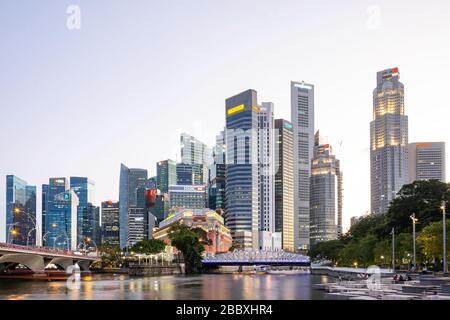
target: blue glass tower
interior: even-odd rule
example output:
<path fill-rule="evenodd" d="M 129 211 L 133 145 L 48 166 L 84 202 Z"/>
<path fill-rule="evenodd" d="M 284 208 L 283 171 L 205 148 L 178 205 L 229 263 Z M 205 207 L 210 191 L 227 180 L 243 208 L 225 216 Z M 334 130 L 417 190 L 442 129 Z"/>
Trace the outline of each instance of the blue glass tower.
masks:
<path fill-rule="evenodd" d="M 180 163 L 176 165 L 176 169 L 177 185 L 193 185 L 194 180 L 194 176 L 193 165 L 189 164 Z"/>
<path fill-rule="evenodd" d="M 8 175 L 6 178 L 6 234 L 7 242 L 22 245 L 36 245 L 36 236 L 38 227 L 36 219 L 36 187 L 28 185 L 27 182 L 13 175 Z"/>
<path fill-rule="evenodd" d="M 249 248 L 254 249 L 259 249 L 258 228 L 258 213 L 259 209 L 258 194 L 258 121 L 258 113 L 257 94 L 255 90 L 248 90 L 226 100 L 226 143 L 227 147 L 226 156 L 227 161 L 226 166 L 226 203 L 225 218 L 226 224 L 230 229 L 234 242 L 235 248 L 245 249 Z"/>
<path fill-rule="evenodd" d="M 86 177 L 70 177 L 70 187 L 76 194 L 79 200 L 79 203 L 77 216 L 77 220 L 78 232 L 77 230 L 78 245 L 81 245 L 88 238 L 96 240 L 92 238 L 92 230 L 96 230 L 98 227 L 94 225 L 99 222 L 99 219 L 95 217 L 95 209 L 90 207 L 93 207 L 94 199 L 94 195 L 95 183 Z"/>
<path fill-rule="evenodd" d="M 78 217 L 77 216 L 78 212 L 77 208 L 79 203 L 77 196 L 73 190 L 69 190 L 55 194 L 48 202 L 48 209 L 46 221 L 47 222 L 46 245 L 50 247 L 65 249 L 76 250 L 77 246 Z M 52 183 L 51 182 L 50 187 L 51 189 Z"/>

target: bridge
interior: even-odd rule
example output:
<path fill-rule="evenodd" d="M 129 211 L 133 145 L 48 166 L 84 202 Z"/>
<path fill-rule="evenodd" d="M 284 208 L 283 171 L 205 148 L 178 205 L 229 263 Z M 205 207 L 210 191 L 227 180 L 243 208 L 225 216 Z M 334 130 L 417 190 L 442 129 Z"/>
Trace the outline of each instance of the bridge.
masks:
<path fill-rule="evenodd" d="M 66 270 L 71 266 L 77 264 L 82 271 L 87 271 L 92 263 L 100 260 L 95 253 L 84 254 L 68 250 L 54 249 L 44 247 L 15 245 L 15 244 L 0 243 L 0 272 L 14 269 L 19 265 L 24 266 L 32 271 L 37 272 L 44 271 L 51 265 L 53 265 L 60 269 Z"/>
<path fill-rule="evenodd" d="M 281 266 L 310 266 L 311 264 L 310 257 L 304 255 L 282 251 L 248 250 L 243 251 L 235 251 L 226 253 L 212 254 L 207 254 L 202 261 L 203 266 L 207 267 L 230 266 L 256 266 L 260 265 Z"/>

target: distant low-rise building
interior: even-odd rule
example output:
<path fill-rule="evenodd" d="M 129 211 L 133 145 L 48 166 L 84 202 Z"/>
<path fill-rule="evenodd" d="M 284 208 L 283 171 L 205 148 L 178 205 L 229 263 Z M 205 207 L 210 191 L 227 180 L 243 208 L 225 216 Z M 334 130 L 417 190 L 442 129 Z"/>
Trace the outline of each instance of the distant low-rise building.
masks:
<path fill-rule="evenodd" d="M 228 252 L 232 244 L 232 240 L 229 229 L 225 226 L 223 218 L 217 213 L 209 209 L 181 209 L 169 215 L 164 221 L 160 222 L 159 227 L 153 234 L 154 239 L 159 239 L 164 241 L 170 246 L 170 240 L 168 235 L 172 226 L 179 224 L 187 225 L 192 228 L 201 228 L 207 233 L 207 237 L 210 241 L 210 245 L 205 245 L 205 251 L 209 253 Z"/>

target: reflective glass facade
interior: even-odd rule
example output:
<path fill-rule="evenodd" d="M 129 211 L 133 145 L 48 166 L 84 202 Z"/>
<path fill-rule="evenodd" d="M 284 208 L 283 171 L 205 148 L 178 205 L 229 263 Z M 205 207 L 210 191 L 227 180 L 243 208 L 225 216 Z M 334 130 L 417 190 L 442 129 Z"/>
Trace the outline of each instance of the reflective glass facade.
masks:
<path fill-rule="evenodd" d="M 36 187 L 28 185 L 27 182 L 13 175 L 8 175 L 6 178 L 6 242 L 22 245 L 36 245 L 36 236 L 38 227 L 36 222 Z"/>

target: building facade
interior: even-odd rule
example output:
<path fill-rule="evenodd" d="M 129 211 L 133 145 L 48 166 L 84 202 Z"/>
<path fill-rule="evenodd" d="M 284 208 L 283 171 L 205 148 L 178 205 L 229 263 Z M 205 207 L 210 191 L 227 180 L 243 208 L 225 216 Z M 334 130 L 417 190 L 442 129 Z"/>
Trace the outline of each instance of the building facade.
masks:
<path fill-rule="evenodd" d="M 128 246 L 131 247 L 137 243 L 145 239 L 149 239 L 149 214 L 147 209 L 145 208 L 134 207 L 130 207 L 128 211 L 128 229 L 129 227 L 128 236 Z"/>
<path fill-rule="evenodd" d="M 186 133 L 182 133 L 180 137 L 181 149 L 181 163 L 193 165 L 194 175 L 194 180 L 192 184 L 199 185 L 207 184 L 208 180 L 208 165 L 212 163 L 211 156 L 211 151 L 209 147 L 205 144 L 199 140 L 192 136 Z"/>
<path fill-rule="evenodd" d="M 170 185 L 174 185 L 177 183 L 176 166 L 176 162 L 172 160 L 168 159 L 168 160 L 161 161 L 157 163 L 157 187 L 161 193 L 168 193 L 168 189 Z"/>
<path fill-rule="evenodd" d="M 66 230 L 65 226 L 57 228 L 59 229 L 55 231 L 55 226 L 54 217 L 50 217 L 51 213 L 50 211 L 55 207 L 55 199 L 57 195 L 63 194 L 69 190 L 69 184 L 66 178 L 62 177 L 55 178 L 50 178 L 48 184 L 42 186 L 42 192 L 43 190 L 42 199 L 43 215 L 42 224 L 43 228 L 42 233 L 42 243 L 44 246 L 51 247 L 53 246 L 56 237 L 61 234 L 62 230 Z"/>
<path fill-rule="evenodd" d="M 21 245 L 35 245 L 37 240 L 38 226 L 36 216 L 36 187 L 29 185 L 25 180 L 13 175 L 7 175 L 6 180 L 6 242 Z"/>
<path fill-rule="evenodd" d="M 318 243 L 333 240 L 337 240 L 342 233 L 342 173 L 340 169 L 340 162 L 332 152 L 332 147 L 328 144 L 323 143 L 318 130 L 315 140 L 314 155 L 311 165 L 311 182 L 310 205 L 311 210 L 310 219 L 310 230 L 311 246 Z"/>
<path fill-rule="evenodd" d="M 49 202 L 47 217 L 47 231 L 46 240 L 47 246 L 63 249 L 72 250 L 78 250 L 78 209 L 79 201 L 77 195 L 73 190 L 69 189 L 69 190 L 56 194 Z M 52 183 L 50 183 L 51 188 Z"/>
<path fill-rule="evenodd" d="M 121 166 L 119 194 L 119 210 L 120 232 L 120 244 L 121 248 L 130 247 L 130 214 L 135 214 L 135 210 L 132 213 L 131 209 L 140 209 L 147 210 L 145 203 L 146 203 L 145 196 L 145 192 L 148 181 L 147 175 L 147 170 L 143 169 L 131 169 L 122 164 Z"/>
<path fill-rule="evenodd" d="M 189 164 L 182 163 L 178 163 L 176 166 L 176 172 L 177 180 L 176 184 L 179 185 L 193 185 L 194 183 L 194 169 L 193 165 Z"/>
<path fill-rule="evenodd" d="M 297 250 L 308 250 L 310 242 L 310 192 L 311 160 L 313 156 L 314 138 L 314 86 L 303 82 L 291 82 L 291 122 L 293 126 L 294 138 L 294 208 L 296 215 L 294 230 L 295 230 L 295 245 Z"/>
<path fill-rule="evenodd" d="M 269 239 L 275 231 L 275 187 L 274 183 L 275 173 L 275 151 L 274 108 L 273 103 L 267 102 L 258 107 L 257 113 L 258 123 L 258 179 L 259 177 L 258 186 L 259 220 L 259 232 L 267 235 L 259 234 L 260 249 L 267 248 L 272 242 L 261 243 L 262 239 Z"/>
<path fill-rule="evenodd" d="M 119 202 L 108 201 L 102 202 L 101 207 L 101 217 L 102 243 L 107 243 L 111 245 L 118 246 L 120 245 L 120 236 L 119 229 L 120 231 L 119 214 Z"/>
<path fill-rule="evenodd" d="M 182 209 L 167 217 L 167 219 L 161 222 L 159 227 L 154 234 L 154 238 L 165 241 L 170 246 L 170 240 L 168 236 L 170 229 L 173 225 L 181 224 L 186 225 L 192 228 L 200 228 L 204 230 L 210 243 L 205 245 L 205 251 L 208 253 L 215 253 L 228 252 L 232 244 L 232 240 L 230 230 L 225 226 L 223 218 L 214 211 L 207 209 L 200 209 L 194 210 L 186 209 Z"/>
<path fill-rule="evenodd" d="M 86 177 L 70 177 L 70 188 L 76 193 L 79 200 L 78 213 L 78 233 L 77 231 L 78 239 L 78 245 L 83 244 L 87 237 L 91 237 L 94 231 L 99 229 L 99 220 L 98 213 L 96 216 L 96 211 L 97 209 L 93 208 L 95 200 L 95 182 L 91 180 Z M 95 225 L 97 222 L 97 226 Z"/>
<path fill-rule="evenodd" d="M 295 235 L 294 228 L 295 222 L 294 197 L 294 145 L 293 126 L 289 121 L 282 119 L 275 119 L 275 136 L 276 147 L 275 166 L 277 169 L 275 176 L 275 232 L 282 233 L 282 248 L 286 251 L 295 251 Z"/>
<path fill-rule="evenodd" d="M 234 243 L 234 247 L 241 249 L 253 249 L 257 250 L 259 247 L 259 234 L 258 236 L 259 225 L 258 180 L 258 146 L 257 142 L 258 118 L 258 112 L 257 94 L 255 90 L 248 90 L 226 100 L 226 107 L 225 111 L 226 119 L 226 179 L 225 195 L 226 199 L 225 220 L 227 227 L 230 228 Z M 248 233 L 252 233 L 251 241 L 249 241 Z"/>
<path fill-rule="evenodd" d="M 370 154 L 371 176 L 371 212 L 377 214 L 386 212 L 390 203 L 396 196 L 399 190 L 409 181 L 408 164 L 408 118 L 405 114 L 404 93 L 404 85 L 399 81 L 400 75 L 398 68 L 394 68 L 378 72 L 377 75 L 377 86 L 373 92 L 373 120 L 370 125 Z"/>
<path fill-rule="evenodd" d="M 169 187 L 169 198 L 170 208 L 175 208 L 198 209 L 202 209 L 206 208 L 208 199 L 207 190 L 205 185 L 173 185 Z"/>
<path fill-rule="evenodd" d="M 212 153 L 213 159 L 213 163 L 209 167 L 208 196 L 209 194 L 209 208 L 214 210 L 219 209 L 225 209 L 225 165 L 226 161 L 225 157 L 226 153 L 225 139 L 225 135 L 223 131 L 218 135 L 216 137 L 216 143 L 213 149 Z"/>
<path fill-rule="evenodd" d="M 409 150 L 408 154 L 409 162 L 409 182 L 412 183 L 418 180 L 437 180 L 442 182 L 446 182 L 446 167 L 445 146 L 445 142 L 421 142 L 419 143 L 410 143 L 408 148 Z"/>

